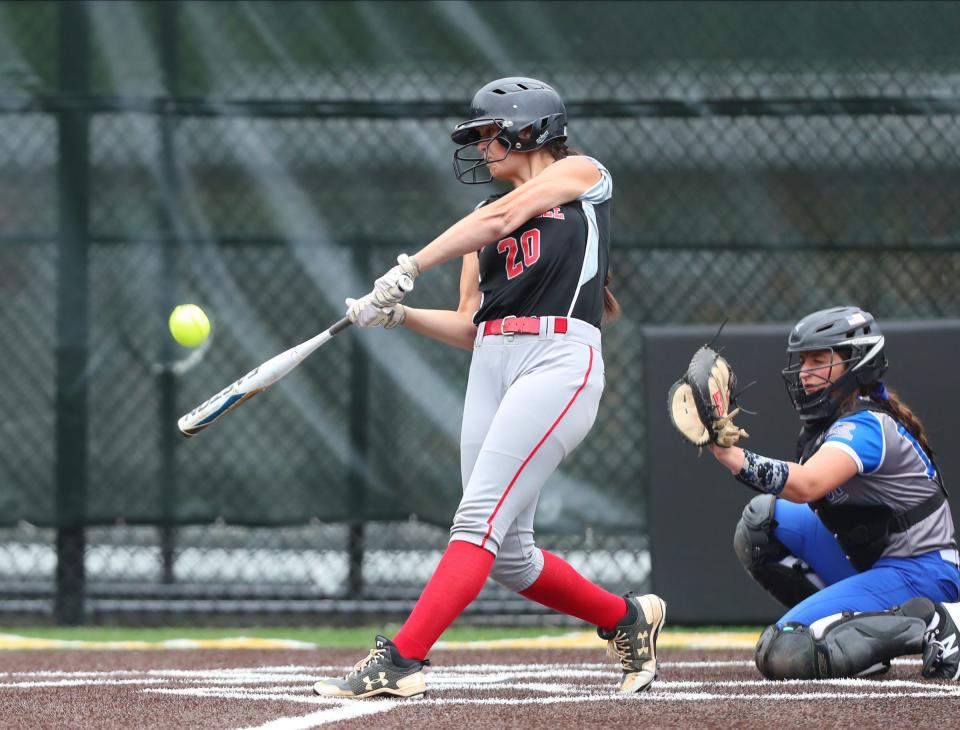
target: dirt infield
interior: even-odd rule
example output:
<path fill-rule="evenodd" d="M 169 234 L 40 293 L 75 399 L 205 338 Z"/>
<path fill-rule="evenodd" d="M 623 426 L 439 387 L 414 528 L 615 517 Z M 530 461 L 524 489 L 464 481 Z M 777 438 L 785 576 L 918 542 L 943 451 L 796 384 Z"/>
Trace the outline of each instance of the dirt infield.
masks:
<path fill-rule="evenodd" d="M 319 676 L 340 674 L 364 653 L 353 650 L 247 651 L 169 651 L 45 651 L 0 653 L 0 728 L 261 728 L 265 730 L 295 730 L 333 724 L 346 728 L 467 728 L 474 727 L 575 728 L 589 726 L 645 728 L 708 726 L 714 728 L 825 726 L 832 728 L 916 726 L 952 727 L 960 706 L 960 684 L 920 680 L 918 660 L 899 660 L 887 675 L 878 679 L 772 683 L 759 678 L 748 651 L 662 651 L 660 677 L 650 693 L 620 698 L 613 690 L 618 670 L 599 650 L 435 650 L 426 696 L 422 699 L 347 701 L 313 697 L 309 684 Z"/>

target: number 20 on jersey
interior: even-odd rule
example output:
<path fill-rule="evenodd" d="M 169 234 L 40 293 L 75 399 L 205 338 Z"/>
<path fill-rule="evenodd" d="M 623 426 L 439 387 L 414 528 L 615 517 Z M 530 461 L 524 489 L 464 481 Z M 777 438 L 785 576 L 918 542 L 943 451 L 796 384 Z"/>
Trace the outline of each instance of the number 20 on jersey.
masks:
<path fill-rule="evenodd" d="M 516 238 L 510 237 L 500 240 L 497 245 L 497 252 L 506 254 L 506 273 L 509 281 L 523 273 L 524 269 L 533 265 L 540 257 L 540 230 L 535 228 L 524 232 L 520 236 L 519 245 Z M 522 259 L 518 260 L 522 255 Z"/>

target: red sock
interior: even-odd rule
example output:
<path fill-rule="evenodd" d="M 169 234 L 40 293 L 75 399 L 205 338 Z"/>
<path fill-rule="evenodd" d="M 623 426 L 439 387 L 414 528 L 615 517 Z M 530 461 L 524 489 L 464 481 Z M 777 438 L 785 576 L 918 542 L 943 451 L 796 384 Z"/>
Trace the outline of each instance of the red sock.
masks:
<path fill-rule="evenodd" d="M 542 549 L 544 560 L 543 570 L 535 582 L 520 595 L 565 614 L 579 618 L 605 630 L 611 630 L 627 615 L 627 609 L 625 599 L 606 590 L 588 580 L 577 572 L 574 568 L 561 558 Z"/>
<path fill-rule="evenodd" d="M 456 618 L 479 594 L 491 570 L 495 557 L 491 552 L 472 543 L 456 540 L 450 543 L 407 620 L 392 640 L 403 657 L 422 660 L 443 632 Z"/>

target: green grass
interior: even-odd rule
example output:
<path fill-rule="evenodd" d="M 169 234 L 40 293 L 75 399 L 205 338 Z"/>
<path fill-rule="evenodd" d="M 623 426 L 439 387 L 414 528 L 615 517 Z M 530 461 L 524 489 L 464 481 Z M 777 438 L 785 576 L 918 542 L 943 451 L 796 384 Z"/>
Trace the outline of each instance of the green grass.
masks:
<path fill-rule="evenodd" d="M 314 628 L 286 627 L 193 628 L 189 627 L 149 628 L 103 627 L 28 627 L 0 628 L 0 633 L 47 639 L 79 641 L 134 641 L 157 642 L 176 639 L 205 640 L 244 636 L 262 638 L 285 639 L 311 643 L 323 648 L 350 647 L 368 647 L 376 634 L 382 633 L 390 637 L 399 627 L 399 623 L 365 627 L 318 627 Z M 469 641 L 554 636 L 589 629 L 585 627 L 534 626 L 530 627 L 493 627 L 465 626 L 451 628 L 444 633 L 442 640 L 453 641 Z M 668 627 L 664 630 L 701 633 L 751 631 L 760 632 L 761 626 L 730 626 Z"/>
<path fill-rule="evenodd" d="M 237 628 L 126 628 L 104 627 L 28 627 L 0 628 L 0 633 L 47 639 L 85 641 L 138 641 L 157 642 L 175 639 L 216 639 L 242 636 L 293 640 L 312 643 L 322 647 L 365 647 L 372 645 L 374 636 L 379 633 L 390 635 L 399 629 L 399 624 L 377 626 L 343 628 L 339 627 L 297 628 L 272 627 L 268 628 L 245 627 Z M 568 627 L 466 627 L 453 627 L 444 633 L 442 640 L 464 641 L 562 635 L 579 629 Z"/>
<path fill-rule="evenodd" d="M 758 625 L 757 626 L 745 625 L 717 626 L 670 626 L 669 622 L 663 631 L 681 631 L 687 633 L 696 633 L 700 634 L 719 633 L 760 632 L 766 627 Z"/>

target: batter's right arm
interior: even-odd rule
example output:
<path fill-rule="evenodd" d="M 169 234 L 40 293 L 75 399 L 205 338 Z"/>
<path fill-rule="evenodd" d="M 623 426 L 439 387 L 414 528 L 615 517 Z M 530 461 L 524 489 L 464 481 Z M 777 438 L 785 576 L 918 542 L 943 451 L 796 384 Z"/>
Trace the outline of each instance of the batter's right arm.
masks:
<path fill-rule="evenodd" d="M 403 324 L 411 330 L 453 346 L 469 350 L 473 349 L 477 328 L 473 321 L 473 316 L 480 306 L 481 300 L 479 288 L 479 267 L 478 258 L 475 253 L 468 253 L 463 258 L 460 285 L 460 300 L 457 311 L 421 309 L 404 306 L 406 316 Z"/>
<path fill-rule="evenodd" d="M 458 256 L 477 251 L 490 242 L 498 240 L 528 220 L 545 211 L 574 200 L 588 190 L 600 180 L 601 174 L 593 162 L 582 156 L 573 156 L 555 162 L 539 174 L 493 202 L 478 208 L 451 226 L 413 256 L 420 270 L 426 270 Z"/>

